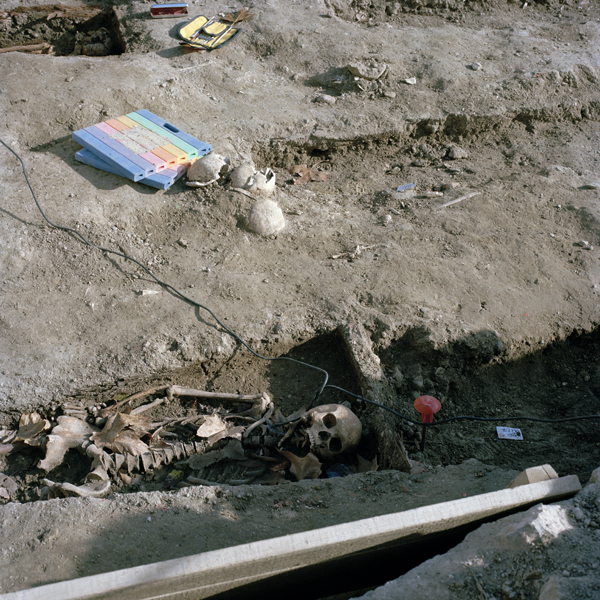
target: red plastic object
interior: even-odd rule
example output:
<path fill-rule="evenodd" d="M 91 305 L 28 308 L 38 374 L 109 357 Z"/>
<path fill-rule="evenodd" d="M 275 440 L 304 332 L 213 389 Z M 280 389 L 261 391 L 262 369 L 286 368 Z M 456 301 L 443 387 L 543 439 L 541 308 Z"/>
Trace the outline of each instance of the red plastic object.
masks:
<path fill-rule="evenodd" d="M 431 396 L 420 396 L 415 400 L 414 405 L 415 409 L 421 414 L 421 419 L 423 423 L 431 423 L 433 420 L 433 414 L 439 411 L 441 407 L 440 401 Z"/>

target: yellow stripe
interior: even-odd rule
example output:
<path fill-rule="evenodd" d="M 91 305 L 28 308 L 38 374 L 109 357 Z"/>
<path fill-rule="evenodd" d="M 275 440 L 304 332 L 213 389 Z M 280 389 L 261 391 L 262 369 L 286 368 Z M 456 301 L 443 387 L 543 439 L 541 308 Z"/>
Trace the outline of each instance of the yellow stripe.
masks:
<path fill-rule="evenodd" d="M 179 163 L 186 162 L 188 161 L 187 153 L 172 144 L 168 144 L 161 147 L 164 148 L 163 149 L 176 157 Z"/>
<path fill-rule="evenodd" d="M 127 126 L 127 127 L 132 128 L 139 126 L 139 124 L 134 121 L 133 120 L 126 116 L 121 116 L 116 118 L 116 120 L 122 123 Z"/>

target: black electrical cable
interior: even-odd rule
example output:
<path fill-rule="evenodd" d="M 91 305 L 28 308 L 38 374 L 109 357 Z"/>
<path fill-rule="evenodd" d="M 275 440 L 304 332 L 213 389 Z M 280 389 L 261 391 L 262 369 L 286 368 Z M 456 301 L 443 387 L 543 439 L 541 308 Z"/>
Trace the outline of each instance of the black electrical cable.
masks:
<path fill-rule="evenodd" d="M 424 423 L 413 420 L 386 406 L 334 385 L 327 385 L 329 375 L 327 371 L 317 366 L 287 357 L 266 357 L 256 352 L 238 335 L 221 322 L 211 309 L 188 297 L 171 285 L 157 278 L 150 270 L 137 260 L 127 255 L 92 243 L 74 229 L 53 223 L 45 214 L 39 203 L 28 177 L 24 163 L 19 155 L 0 138 L 0 142 L 19 160 L 27 184 L 38 209 L 45 220 L 54 228 L 71 233 L 87 246 L 97 249 L 103 252 L 112 254 L 135 263 L 160 285 L 184 301 L 209 313 L 217 323 L 217 324 L 258 358 L 270 361 L 284 360 L 317 370 L 324 374 L 324 382 L 316 391 L 310 406 L 312 407 L 325 389 L 335 389 L 363 401 L 388 411 L 394 414 L 410 424 L 428 427 L 434 427 L 462 420 L 493 422 L 524 420 L 538 422 L 556 423 L 588 419 L 600 418 L 600 415 L 589 415 L 556 419 L 545 419 L 523 416 L 490 418 L 469 416 L 457 416 L 430 423 Z M 293 423 L 296 419 L 278 425 Z"/>
<path fill-rule="evenodd" d="M 249 350 L 252 354 L 261 359 L 271 361 L 284 360 L 298 364 L 321 372 L 324 376 L 324 381 L 316 392 L 311 404 L 312 406 L 321 394 L 329 379 L 329 375 L 327 371 L 319 367 L 294 359 L 287 357 L 267 357 L 260 354 L 255 351 L 238 335 L 221 322 L 211 309 L 188 297 L 171 285 L 157 278 L 149 269 L 136 259 L 122 253 L 94 244 L 89 241 L 77 231 L 69 227 L 63 226 L 56 224 L 49 219 L 44 212 L 38 200 L 28 177 L 24 163 L 20 156 L 0 138 L 0 142 L 19 160 L 26 181 L 38 209 L 43 217 L 52 227 L 72 234 L 87 246 L 97 249 L 105 253 L 109 253 L 130 261 L 134 263 L 144 270 L 154 281 L 184 301 L 192 305 L 209 313 L 219 326 L 240 343 Z"/>
<path fill-rule="evenodd" d="M 556 423 L 596 418 L 600 419 L 600 414 L 596 415 L 588 415 L 555 419 L 545 419 L 526 416 L 498 417 L 486 418 L 488 417 L 460 416 L 452 417 L 430 423 L 425 423 L 413 420 L 389 407 L 366 398 L 334 385 L 326 385 L 323 389 L 334 389 L 343 392 L 360 400 L 386 410 L 399 417 L 410 424 L 429 427 L 433 427 L 446 424 L 457 421 L 465 420 L 491 422 L 514 421 L 521 420 L 550 423 Z"/>

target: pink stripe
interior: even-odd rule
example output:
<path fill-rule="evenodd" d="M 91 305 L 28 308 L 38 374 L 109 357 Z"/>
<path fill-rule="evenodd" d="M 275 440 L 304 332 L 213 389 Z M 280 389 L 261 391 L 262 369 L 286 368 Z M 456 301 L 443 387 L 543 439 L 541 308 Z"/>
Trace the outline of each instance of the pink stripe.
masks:
<path fill-rule="evenodd" d="M 182 165 L 178 165 L 174 167 L 170 167 L 163 172 L 163 174 L 167 176 L 174 177 L 178 175 L 183 171 L 185 171 L 185 166 L 184 168 Z"/>
<path fill-rule="evenodd" d="M 146 152 L 146 153 L 138 155 L 142 158 L 153 164 L 157 167 L 157 172 L 162 170 L 166 168 L 167 163 L 155 155 L 150 152 Z"/>
<path fill-rule="evenodd" d="M 105 123 L 101 122 L 93 126 L 101 130 L 101 131 L 107 135 L 111 136 L 117 133 L 118 133 L 118 131 Z"/>

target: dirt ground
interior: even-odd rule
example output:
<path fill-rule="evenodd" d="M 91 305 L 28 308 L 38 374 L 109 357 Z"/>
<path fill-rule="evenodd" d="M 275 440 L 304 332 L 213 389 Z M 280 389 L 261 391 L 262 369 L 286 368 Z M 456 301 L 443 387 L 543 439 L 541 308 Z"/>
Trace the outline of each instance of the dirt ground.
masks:
<path fill-rule="evenodd" d="M 210 310 L 256 351 L 268 357 L 288 356 L 328 371 L 330 383 L 419 420 L 412 401 L 425 393 L 443 403 L 436 419 L 465 415 L 485 417 L 526 416 L 548 419 L 600 414 L 599 260 L 600 234 L 600 6 L 594 0 L 540 2 L 404 0 L 256 1 L 236 40 L 211 54 L 186 50 L 177 41 L 178 19 L 150 19 L 148 1 L 94 6 L 69 0 L 59 5 L 4 0 L 0 13 L 0 47 L 47 41 L 57 54 L 0 53 L 0 138 L 23 158 L 37 198 L 50 221 L 75 229 L 93 243 L 135 257 L 162 280 Z M 107 500 L 69 498 L 39 501 L 43 477 L 80 485 L 90 463 L 73 449 L 61 467 L 47 475 L 35 466 L 43 455 L 39 448 L 0 455 L 0 472 L 17 482 L 3 513 L 0 592 L 177 557 L 235 544 L 500 489 L 524 468 L 549 462 L 560 475 L 577 474 L 584 484 L 600 463 L 599 419 L 555 423 L 458 421 L 428 431 L 425 452 L 420 452 L 421 428 L 342 392 L 325 388 L 318 403 L 349 401 L 363 423 L 363 455 L 378 459 L 381 471 L 268 486 L 202 486 L 164 491 L 167 468 L 115 483 Z M 155 386 L 178 385 L 239 395 L 267 392 L 285 415 L 310 405 L 323 380 L 322 372 L 293 363 L 258 359 L 219 326 L 210 314 L 160 286 L 135 264 L 90 248 L 42 220 L 14 155 L 0 145 L 0 429 L 16 429 L 21 413 L 35 410 L 53 423 L 69 404 L 89 409 Z M 227 179 L 193 190 L 182 179 L 164 192 L 77 163 L 71 132 L 145 107 L 211 146 L 234 166 L 248 161 L 277 173 L 274 199 L 284 212 L 285 230 L 262 237 L 247 227 L 253 199 L 230 188 Z M 112 34 L 111 56 L 72 55 L 79 32 L 103 26 Z M 238 11 L 244 3 L 191 2 L 190 16 Z M 327 180 L 295 185 L 288 168 L 304 163 Z M 174 403 L 151 412 L 153 420 L 186 415 L 191 403 Z M 402 441 L 413 466 L 408 474 L 391 451 L 395 440 Z M 497 424 L 521 428 L 523 441 L 497 439 Z M 193 521 L 208 529 L 202 537 L 184 536 Z M 521 597 L 537 599 L 538 588 L 523 589 Z M 140 536 L 154 541 L 138 554 Z M 396 187 L 414 182 L 417 186 L 401 193 Z"/>

